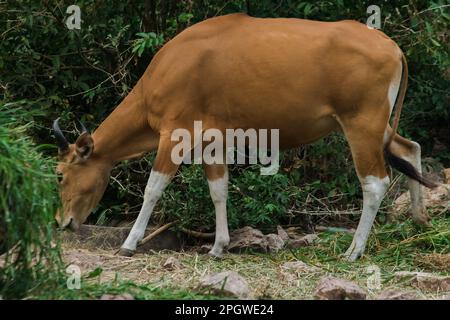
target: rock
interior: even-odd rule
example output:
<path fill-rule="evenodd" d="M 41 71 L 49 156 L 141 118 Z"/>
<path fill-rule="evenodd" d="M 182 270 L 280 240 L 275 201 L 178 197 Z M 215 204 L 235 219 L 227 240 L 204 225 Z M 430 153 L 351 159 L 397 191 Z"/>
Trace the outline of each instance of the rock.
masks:
<path fill-rule="evenodd" d="M 426 188 L 422 188 L 423 192 L 424 202 L 425 207 L 430 208 L 437 208 L 439 211 L 442 208 L 450 208 L 450 184 L 442 184 L 433 189 Z M 391 211 L 394 217 L 397 217 L 404 212 L 408 211 L 410 207 L 410 199 L 409 190 L 401 195 L 395 200 Z"/>
<path fill-rule="evenodd" d="M 419 298 L 414 292 L 410 291 L 402 291 L 394 289 L 390 289 L 383 291 L 376 296 L 374 300 L 418 300 Z"/>
<path fill-rule="evenodd" d="M 321 300 L 343 300 L 347 299 L 354 300 L 362 300 L 366 299 L 367 292 L 353 282 L 347 280 L 330 277 L 325 277 L 321 279 L 316 287 L 314 294 L 315 298 Z"/>
<path fill-rule="evenodd" d="M 395 273 L 395 277 L 399 280 L 405 280 L 410 282 L 411 284 L 424 291 L 431 292 L 438 292 L 436 291 L 445 292 L 450 291 L 450 276 L 441 276 L 429 273 L 421 272 L 415 272 L 401 271 Z"/>
<path fill-rule="evenodd" d="M 204 276 L 200 280 L 200 287 L 205 288 L 212 289 L 215 293 L 228 295 L 236 297 L 240 299 L 251 299 L 253 298 L 250 292 L 249 287 L 246 280 L 241 276 L 237 273 L 233 271 L 225 271 L 223 272 L 217 273 Z"/>
<path fill-rule="evenodd" d="M 267 241 L 265 237 L 261 231 L 248 226 L 243 228 L 232 231 L 230 235 L 230 243 L 228 247 L 230 251 L 234 250 L 238 251 L 242 249 L 252 249 L 260 251 L 267 251 Z"/>
<path fill-rule="evenodd" d="M 301 232 L 301 228 L 297 227 L 290 227 L 285 230 L 289 237 L 290 238 L 294 239 L 299 237 Z"/>
<path fill-rule="evenodd" d="M 181 267 L 181 262 L 180 264 L 179 260 L 174 257 L 168 257 L 164 263 L 163 262 L 163 267 L 168 270 L 173 270 L 177 269 Z"/>
<path fill-rule="evenodd" d="M 315 234 L 310 234 L 300 237 L 298 237 L 289 241 L 288 242 L 286 247 L 292 249 L 310 245 L 314 243 L 318 238 L 319 237 Z"/>
<path fill-rule="evenodd" d="M 260 230 L 252 228 L 248 226 L 231 232 L 230 237 L 231 239 L 228 248 L 229 251 L 239 251 L 243 250 L 248 249 L 265 252 L 271 251 L 276 252 L 283 248 L 285 244 L 283 237 L 285 235 L 273 234 L 264 235 Z"/>
<path fill-rule="evenodd" d="M 111 294 L 105 294 L 101 296 L 100 300 L 135 300 L 133 296 L 132 295 L 128 293 L 124 293 L 124 294 L 117 295 Z"/>
<path fill-rule="evenodd" d="M 318 237 L 316 234 L 311 234 L 300 237 L 297 234 L 297 238 L 293 240 L 289 238 L 290 236 L 281 226 L 277 226 L 277 234 L 269 234 L 265 235 L 259 230 L 248 226 L 243 228 L 232 231 L 230 235 L 230 243 L 227 250 L 238 252 L 246 249 L 250 249 L 262 252 L 276 252 L 285 247 L 287 242 L 289 248 L 295 248 L 301 246 L 309 245 L 315 241 Z"/>
<path fill-rule="evenodd" d="M 424 189 L 427 190 L 425 197 L 425 205 L 429 207 L 443 207 L 441 208 L 447 207 L 447 209 L 450 205 L 450 185 L 446 184 L 443 184 L 433 189 L 427 189 L 429 188 Z"/>
<path fill-rule="evenodd" d="M 412 281 L 417 278 L 417 276 L 420 272 L 401 271 L 400 271 L 396 272 L 395 271 L 394 275 L 396 279 L 401 281 L 408 280 Z"/>
<path fill-rule="evenodd" d="M 285 244 L 285 241 L 279 235 L 275 234 L 269 234 L 264 236 L 265 239 L 267 244 L 267 250 L 271 252 L 277 252 L 283 248 Z"/>
<path fill-rule="evenodd" d="M 289 240 L 289 236 L 287 232 L 279 225 L 277 227 L 277 232 L 278 236 L 280 236 L 282 240 L 286 242 L 287 241 Z"/>
<path fill-rule="evenodd" d="M 314 243 L 315 242 L 319 239 L 318 235 L 314 234 L 308 234 L 302 237 L 305 242 L 309 245 Z"/>
<path fill-rule="evenodd" d="M 301 261 L 290 261 L 285 263 L 281 266 L 282 270 L 287 271 L 289 271 L 299 273 L 316 273 L 321 271 L 321 269 L 317 267 L 309 265 Z"/>
<path fill-rule="evenodd" d="M 444 168 L 443 164 L 435 158 L 430 157 L 426 157 L 422 159 L 422 173 L 425 178 L 434 182 L 439 183 L 446 183 L 445 181 Z M 445 149 L 445 144 L 444 147 Z"/>

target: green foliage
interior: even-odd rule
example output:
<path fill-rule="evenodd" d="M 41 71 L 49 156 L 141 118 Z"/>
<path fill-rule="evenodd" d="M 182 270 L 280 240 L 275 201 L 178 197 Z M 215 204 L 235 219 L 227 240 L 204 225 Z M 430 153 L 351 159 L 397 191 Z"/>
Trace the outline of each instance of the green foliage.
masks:
<path fill-rule="evenodd" d="M 50 284 L 58 280 L 61 264 L 58 243 L 54 237 L 53 221 L 56 210 L 59 203 L 53 171 L 54 161 L 42 156 L 41 151 L 44 146 L 37 147 L 26 134 L 31 129 L 32 124 L 18 126 L 17 122 L 23 116 L 25 111 L 12 104 L 1 104 L 0 109 L 0 252 L 5 254 L 4 259 L 0 265 L 0 296 L 7 297 L 20 297 L 35 286 L 45 283 Z"/>
<path fill-rule="evenodd" d="M 450 163 L 448 98 L 449 78 L 448 6 L 445 0 L 355 1 L 344 0 L 322 1 L 235 0 L 179 1 L 101 1 L 83 0 L 77 1 L 82 13 L 81 30 L 68 30 L 64 24 L 65 10 L 73 1 L 5 1 L 0 4 L 2 15 L 0 22 L 0 101 L 18 103 L 26 112 L 22 116 L 37 124 L 29 129 L 34 139 L 41 143 L 53 143 L 50 126 L 52 120 L 60 115 L 68 137 L 74 140 L 77 131 L 73 130 L 76 118 L 82 119 L 93 130 L 128 93 L 144 71 L 156 51 L 165 43 L 188 26 L 213 16 L 248 11 L 250 15 L 260 17 L 291 17 L 331 21 L 349 19 L 365 22 L 368 16 L 365 9 L 374 3 L 381 7 L 382 30 L 399 44 L 407 56 L 410 71 L 409 88 L 400 124 L 400 133 L 421 143 L 425 155 L 436 157 L 446 165 Z M 341 136 L 335 135 L 322 140 L 315 144 L 285 153 L 280 173 L 272 177 L 260 177 L 257 167 L 232 167 L 229 206 L 230 223 L 233 228 L 246 224 L 256 226 L 272 226 L 278 223 L 297 223 L 305 219 L 302 211 L 329 209 L 345 210 L 360 205 L 361 192 L 353 167 L 348 146 Z M 207 186 L 200 167 L 184 167 L 164 196 L 154 217 L 160 222 L 182 219 L 184 225 L 202 230 L 212 230 L 214 216 Z M 116 168 L 105 196 L 90 222 L 111 223 L 126 217 L 135 217 L 142 201 L 142 194 L 153 159 L 152 155 L 138 161 L 126 161 Z"/>
<path fill-rule="evenodd" d="M 225 299 L 225 296 L 218 294 L 212 294 L 204 289 L 198 289 L 194 291 L 183 289 L 161 287 L 160 283 L 151 283 L 139 284 L 122 278 L 121 274 L 116 271 L 114 279 L 108 282 L 102 281 L 101 276 L 104 270 L 99 267 L 81 276 L 80 281 L 80 289 L 69 289 L 63 276 L 58 282 L 48 283 L 42 283 L 26 297 L 30 299 L 55 300 L 90 300 L 101 299 L 103 295 L 120 295 L 127 294 L 138 300 L 170 300 L 174 299 L 183 300 L 200 300 Z"/>
<path fill-rule="evenodd" d="M 137 52 L 137 53 L 140 58 L 145 49 L 151 49 L 155 53 L 156 49 L 164 43 L 164 39 L 162 34 L 158 35 L 153 32 L 146 33 L 142 32 L 135 34 L 140 38 L 135 41 L 135 43 L 132 52 Z"/>
<path fill-rule="evenodd" d="M 289 202 L 289 179 L 285 175 L 279 174 L 271 176 L 260 176 L 258 165 L 243 169 L 235 169 L 231 173 L 228 208 L 228 218 L 230 227 L 234 229 L 244 225 L 259 226 L 271 225 L 286 218 L 286 209 Z M 214 230 L 215 221 L 214 208 L 210 199 L 208 186 L 201 166 L 193 165 L 184 167 L 176 177 L 174 183 L 169 186 L 159 205 L 160 211 L 155 212 L 156 217 L 165 220 L 178 218 L 185 227 L 208 231 Z"/>
<path fill-rule="evenodd" d="M 32 299 L 51 300 L 94 300 L 99 299 L 104 295 L 118 295 L 129 294 L 138 300 L 170 300 L 174 299 L 181 300 L 201 300 L 224 299 L 226 298 L 219 295 L 213 295 L 203 290 L 191 290 L 161 287 L 158 283 L 137 284 L 131 281 L 122 280 L 117 275 L 114 280 L 107 282 L 100 282 L 98 275 L 82 277 L 81 282 L 82 290 L 72 290 L 67 288 L 65 282 L 57 286 L 50 287 L 45 285 L 41 286 L 28 297 Z"/>
<path fill-rule="evenodd" d="M 52 223 L 58 200 L 53 172 L 55 149 L 48 145 L 54 143 L 50 128 L 52 120 L 60 116 L 68 137 L 73 141 L 77 133 L 74 129 L 75 119 L 81 119 L 92 129 L 98 126 L 131 89 L 142 74 L 156 51 L 186 27 L 213 16 L 248 11 L 250 15 L 260 17 L 291 17 L 329 21 L 352 19 L 366 22 L 368 5 L 376 4 L 381 7 L 382 30 L 400 45 L 407 57 L 410 72 L 409 86 L 400 124 L 400 133 L 422 144 L 424 155 L 435 157 L 448 166 L 450 162 L 450 139 L 448 97 L 450 63 L 448 33 L 450 16 L 447 0 L 379 1 L 321 0 L 317 1 L 241 0 L 177 1 L 173 0 L 107 1 L 80 0 L 75 3 L 82 9 L 81 30 L 68 30 L 64 23 L 66 8 L 74 2 L 67 0 L 40 1 L 1 1 L 0 36 L 0 251 L 8 251 L 0 270 L 0 295 L 4 297 L 43 297 L 98 298 L 102 294 L 129 291 L 139 298 L 195 298 L 199 295 L 183 291 L 173 293 L 150 286 L 139 286 L 118 281 L 108 285 L 88 282 L 96 279 L 84 278 L 84 294 L 66 289 Z M 280 223 L 297 223 L 305 221 L 304 211 L 345 210 L 360 206 L 361 190 L 354 171 L 348 146 L 341 135 L 333 135 L 314 144 L 283 153 L 280 172 L 273 176 L 260 176 L 258 166 L 239 166 L 230 168 L 229 219 L 231 229 L 248 225 L 269 229 Z M 159 203 L 153 219 L 161 223 L 179 219 L 182 226 L 202 231 L 212 231 L 214 227 L 214 212 L 203 170 L 198 166 L 187 166 L 182 168 Z M 403 256 L 402 268 L 407 266 L 413 258 L 414 248 L 419 247 L 426 252 L 448 253 L 448 217 L 433 221 L 434 230 L 417 235 L 411 222 L 379 227 L 369 242 L 368 253 L 376 256 L 372 262 L 392 262 L 398 267 L 398 257 Z M 125 161 L 116 167 L 105 196 L 90 222 L 101 223 L 115 223 L 120 220 L 134 218 L 139 211 L 145 185 L 155 156 L 151 154 L 138 161 Z M 296 255 L 321 262 L 345 251 L 351 239 L 347 234 L 325 234 L 317 247 L 297 250 Z M 343 268 L 350 270 L 354 265 L 343 264 Z"/>

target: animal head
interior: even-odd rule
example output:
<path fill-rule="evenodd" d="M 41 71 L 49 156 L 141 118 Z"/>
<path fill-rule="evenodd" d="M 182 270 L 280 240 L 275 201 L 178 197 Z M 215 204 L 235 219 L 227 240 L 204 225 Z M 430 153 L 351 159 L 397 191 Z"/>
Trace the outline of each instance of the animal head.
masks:
<path fill-rule="evenodd" d="M 56 213 L 56 220 L 61 228 L 68 228 L 75 231 L 84 223 L 91 212 L 100 200 L 107 186 L 109 178 L 111 167 L 100 155 L 95 153 L 94 141 L 91 135 L 81 123 L 82 132 L 74 144 L 69 144 L 59 126 L 59 118 L 53 122 L 53 128 L 58 148 L 58 163 L 56 169 L 62 206 Z"/>

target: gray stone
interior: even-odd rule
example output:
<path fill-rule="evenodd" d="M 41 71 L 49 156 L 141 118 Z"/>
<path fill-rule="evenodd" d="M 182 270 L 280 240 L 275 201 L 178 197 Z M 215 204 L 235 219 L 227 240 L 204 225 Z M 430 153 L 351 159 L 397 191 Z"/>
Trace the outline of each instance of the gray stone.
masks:
<path fill-rule="evenodd" d="M 316 234 L 310 234 L 300 237 L 298 237 L 287 242 L 287 248 L 293 249 L 305 246 L 308 246 L 312 244 L 316 241 L 317 241 L 318 237 Z"/>
<path fill-rule="evenodd" d="M 450 276 L 442 276 L 429 273 L 421 272 L 417 272 L 402 271 L 394 273 L 396 278 L 401 281 L 407 281 L 418 288 L 424 291 L 431 292 L 445 292 L 450 291 Z"/>
<path fill-rule="evenodd" d="M 353 282 L 347 280 L 330 277 L 323 277 L 319 282 L 315 290 L 314 295 L 316 299 L 323 300 L 362 300 L 366 299 L 367 293 L 366 291 Z"/>
<path fill-rule="evenodd" d="M 211 290 L 217 294 L 224 294 L 224 295 L 236 297 L 240 299 L 251 299 L 253 298 L 250 292 L 249 287 L 246 280 L 236 272 L 232 271 L 226 271 L 217 273 L 204 276 L 200 280 L 200 287 Z"/>
<path fill-rule="evenodd" d="M 378 294 L 375 298 L 375 300 L 418 300 L 419 298 L 414 292 L 410 291 L 402 291 L 394 289 L 387 289 L 389 290 L 385 290 Z"/>
<path fill-rule="evenodd" d="M 279 225 L 277 227 L 277 232 L 278 236 L 280 236 L 282 240 L 286 242 L 287 241 L 289 240 L 289 236 L 287 232 Z"/>
<path fill-rule="evenodd" d="M 128 293 L 124 293 L 119 295 L 109 294 L 105 294 L 101 296 L 100 300 L 135 300 L 133 296 L 130 294 Z"/>
<path fill-rule="evenodd" d="M 269 234 L 264 236 L 267 244 L 267 250 L 271 252 L 277 252 L 280 250 L 284 248 L 285 242 L 279 235 L 275 234 Z"/>
<path fill-rule="evenodd" d="M 230 243 L 228 247 L 229 251 L 239 251 L 243 249 L 251 249 L 259 251 L 267 251 L 267 239 L 261 231 L 248 226 L 243 228 L 232 231 L 230 235 Z"/>

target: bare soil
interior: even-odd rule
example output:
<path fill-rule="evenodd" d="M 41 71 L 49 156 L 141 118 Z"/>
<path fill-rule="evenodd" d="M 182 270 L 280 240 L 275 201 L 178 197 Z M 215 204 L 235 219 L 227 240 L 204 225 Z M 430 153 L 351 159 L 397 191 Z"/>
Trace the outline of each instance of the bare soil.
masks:
<path fill-rule="evenodd" d="M 100 282 L 109 282 L 115 279 L 130 280 L 138 284 L 177 289 L 198 290 L 199 279 L 206 274 L 229 270 L 236 271 L 247 280 L 254 296 L 258 298 L 283 299 L 314 299 L 314 289 L 323 276 L 332 276 L 354 281 L 369 292 L 369 298 L 373 298 L 382 291 L 389 289 L 413 291 L 420 299 L 441 299 L 449 296 L 442 292 L 425 292 L 406 283 L 400 283 L 393 280 L 393 275 L 397 270 L 387 266 L 381 266 L 383 277 L 381 287 L 373 289 L 370 285 L 371 274 L 368 270 L 367 262 L 362 261 L 351 264 L 332 259 L 328 262 L 317 263 L 309 262 L 309 264 L 319 268 L 312 272 L 297 272 L 282 267 L 285 262 L 298 260 L 291 250 L 283 250 L 277 253 L 243 253 L 235 254 L 229 253 L 222 259 L 214 259 L 205 254 L 200 252 L 200 247 L 183 248 L 179 252 L 165 249 L 157 251 L 151 250 L 146 253 L 138 253 L 131 257 L 122 257 L 115 254 L 117 248 L 97 249 L 88 241 L 79 241 L 71 242 L 66 239 L 63 243 L 63 258 L 66 263 L 79 265 L 84 276 L 99 267 L 103 270 L 100 276 Z M 424 265 L 432 259 L 448 267 L 450 254 L 435 254 L 423 258 Z M 162 267 L 169 257 L 173 257 L 180 263 L 173 269 Z M 314 251 L 314 245 L 309 248 Z"/>

